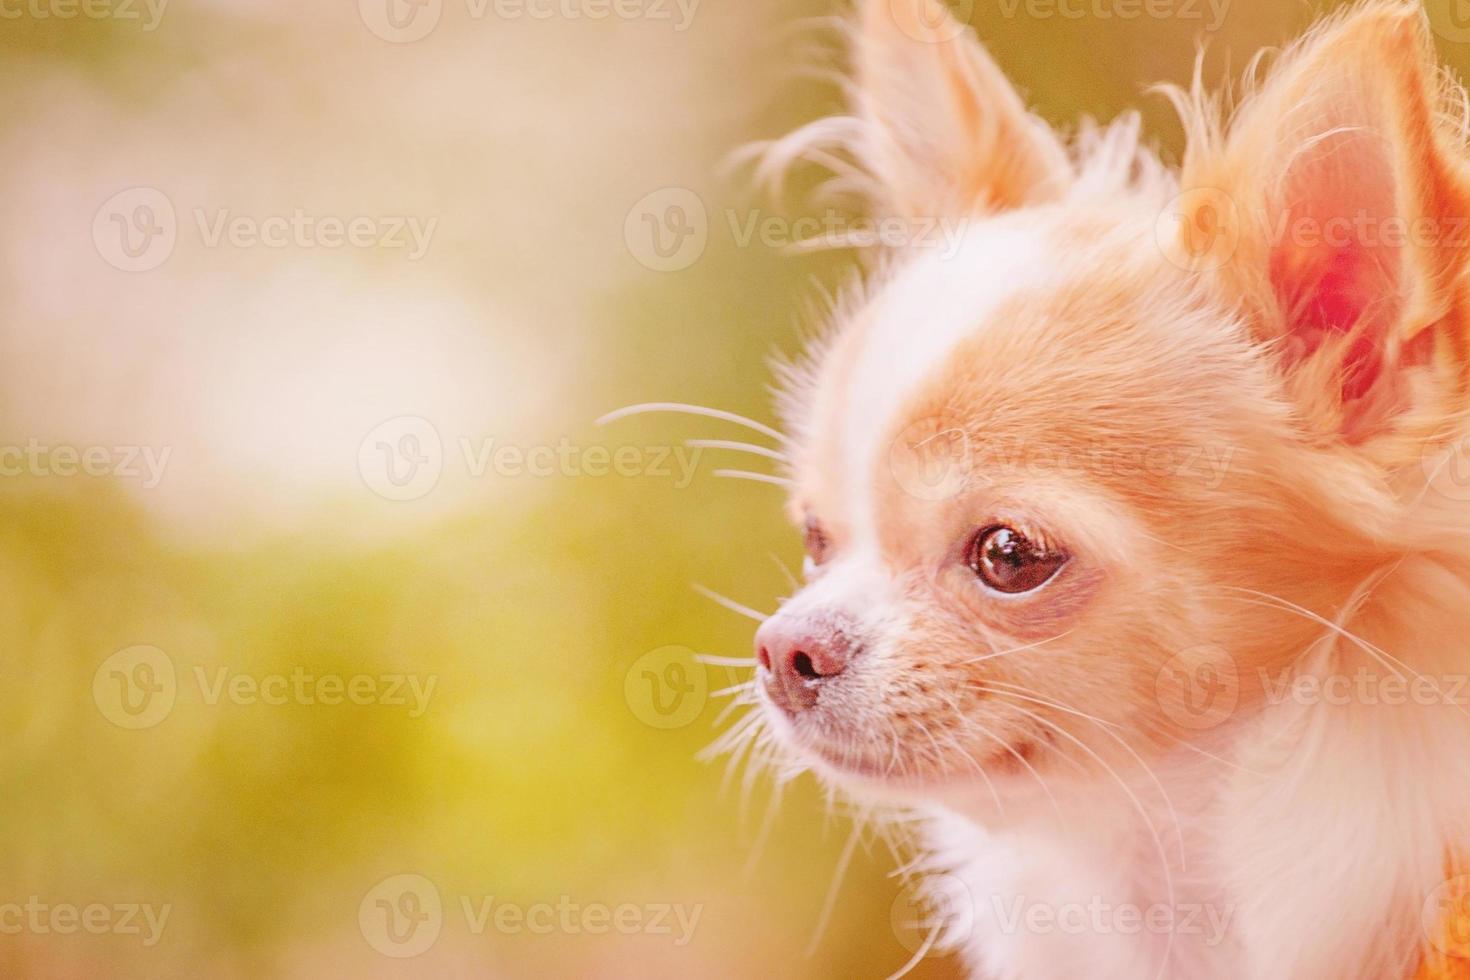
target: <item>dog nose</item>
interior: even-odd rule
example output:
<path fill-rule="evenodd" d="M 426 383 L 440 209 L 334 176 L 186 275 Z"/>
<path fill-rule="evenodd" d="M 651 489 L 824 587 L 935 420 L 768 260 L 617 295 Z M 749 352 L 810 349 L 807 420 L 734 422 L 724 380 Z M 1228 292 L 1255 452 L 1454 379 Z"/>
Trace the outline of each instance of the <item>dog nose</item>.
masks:
<path fill-rule="evenodd" d="M 762 682 L 771 700 L 789 714 L 795 714 L 815 706 L 823 688 L 845 670 L 857 647 L 847 631 L 829 626 L 821 627 L 809 622 L 787 620 L 777 616 L 766 621 L 756 633 L 757 658 Z"/>

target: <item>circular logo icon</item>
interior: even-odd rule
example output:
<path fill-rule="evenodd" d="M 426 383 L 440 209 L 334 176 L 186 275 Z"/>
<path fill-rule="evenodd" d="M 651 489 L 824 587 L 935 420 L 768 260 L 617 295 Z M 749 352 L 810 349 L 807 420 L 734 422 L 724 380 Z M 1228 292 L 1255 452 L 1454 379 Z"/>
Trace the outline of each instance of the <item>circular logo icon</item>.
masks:
<path fill-rule="evenodd" d="M 702 199 L 688 188 L 670 187 L 655 191 L 641 198 L 630 210 L 625 220 L 624 232 L 625 242 L 632 256 L 645 267 L 657 272 L 672 272 L 687 269 L 700 259 L 708 244 L 708 214 Z"/>
<path fill-rule="evenodd" d="M 1470 3 L 1465 0 L 1424 0 L 1424 6 L 1433 32 L 1444 40 L 1454 43 L 1463 43 L 1470 42 Z"/>
<path fill-rule="evenodd" d="M 1155 231 L 1156 241 L 1166 259 L 1180 268 L 1193 272 L 1217 269 L 1226 264 L 1234 254 L 1240 240 L 1240 226 L 1238 210 L 1233 199 L 1223 191 L 1215 188 L 1194 188 L 1178 194 L 1157 217 Z"/>
<path fill-rule="evenodd" d="M 363 22 L 375 36 L 392 43 L 410 43 L 423 39 L 435 29 L 441 19 L 443 8 L 443 0 L 358 0 L 359 13 Z"/>
<path fill-rule="evenodd" d="M 1171 657 L 1156 674 L 1155 693 L 1161 709 L 1167 717 L 1182 728 L 1198 731 L 1211 729 L 1227 720 L 1233 713 L 1239 701 L 1240 687 L 1237 665 L 1233 657 L 1222 647 L 1202 644 L 1182 651 Z"/>
<path fill-rule="evenodd" d="M 358 916 L 361 933 L 370 946 L 379 953 L 392 958 L 411 958 L 426 952 L 438 940 L 443 924 L 443 912 L 441 898 L 437 888 L 428 878 L 417 874 L 401 874 L 386 878 L 373 887 L 362 899 Z"/>
<path fill-rule="evenodd" d="M 975 0 L 959 0 L 949 5 L 932 0 L 887 0 L 887 8 L 890 16 L 898 28 L 906 35 L 914 40 L 926 43 L 942 43 L 954 40 L 963 33 L 974 12 Z"/>
<path fill-rule="evenodd" d="M 1456 502 L 1470 502 L 1470 436 L 1466 436 L 1455 442 L 1427 444 L 1424 448 L 1421 463 L 1430 490 Z"/>
<path fill-rule="evenodd" d="M 1462 875 L 1447 880 L 1430 893 L 1423 907 L 1423 927 L 1432 945 L 1441 952 L 1457 958 L 1470 959 L 1470 875 Z"/>
<path fill-rule="evenodd" d="M 95 213 L 92 230 L 94 244 L 100 256 L 110 265 L 125 272 L 145 272 L 159 267 L 172 255 L 177 241 L 177 221 L 173 205 L 164 193 L 152 187 L 134 187 L 122 191 L 107 199 Z"/>
<path fill-rule="evenodd" d="M 157 647 L 141 645 L 119 650 L 103 661 L 94 674 L 92 685 L 93 700 L 104 717 L 118 727 L 135 730 L 150 728 L 162 722 L 173 710 L 177 693 L 177 681 L 175 667 L 170 657 Z"/>
<path fill-rule="evenodd" d="M 687 726 L 697 718 L 705 706 L 708 694 L 708 679 L 704 666 L 697 661 L 695 652 L 684 646 L 672 645 L 651 651 L 638 658 L 627 671 L 624 681 L 625 699 L 634 715 L 645 724 L 658 729 L 674 729 Z"/>
<path fill-rule="evenodd" d="M 890 907 L 890 923 L 894 934 L 902 946 L 912 953 L 922 948 L 946 947 L 967 941 L 974 927 L 975 905 L 970 890 L 958 877 L 948 874 L 937 874 L 910 881 L 901 890 Z"/>
<path fill-rule="evenodd" d="M 931 501 L 947 500 L 963 492 L 971 480 L 975 459 L 968 433 L 963 429 L 942 419 L 930 418 L 917 421 L 906 427 L 889 445 L 888 462 L 891 474 L 902 489 L 915 498 Z"/>
<path fill-rule="evenodd" d="M 367 435 L 359 447 L 358 461 L 360 474 L 366 485 L 377 495 L 391 501 L 410 501 L 424 497 L 437 487 L 443 468 L 443 446 L 437 428 L 427 420 L 416 416 L 402 416 L 383 422 Z"/>

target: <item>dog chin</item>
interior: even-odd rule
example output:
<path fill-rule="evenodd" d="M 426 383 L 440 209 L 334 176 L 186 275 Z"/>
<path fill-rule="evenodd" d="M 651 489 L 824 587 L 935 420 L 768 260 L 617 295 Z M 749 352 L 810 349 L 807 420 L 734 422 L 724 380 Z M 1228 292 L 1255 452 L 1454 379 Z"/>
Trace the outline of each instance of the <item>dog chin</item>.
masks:
<path fill-rule="evenodd" d="M 873 753 L 841 741 L 839 736 L 817 733 L 807 719 L 794 721 L 767 704 L 766 709 L 781 742 L 796 759 L 830 783 L 858 797 L 884 803 L 916 804 L 928 802 L 946 804 L 981 796 L 992 801 L 996 793 L 1028 795 L 1022 778 L 1035 778 L 1018 760 L 1029 760 L 1036 752 L 1036 743 L 999 747 L 987 757 L 956 757 L 936 766 L 931 760 L 920 764 L 902 755 Z"/>

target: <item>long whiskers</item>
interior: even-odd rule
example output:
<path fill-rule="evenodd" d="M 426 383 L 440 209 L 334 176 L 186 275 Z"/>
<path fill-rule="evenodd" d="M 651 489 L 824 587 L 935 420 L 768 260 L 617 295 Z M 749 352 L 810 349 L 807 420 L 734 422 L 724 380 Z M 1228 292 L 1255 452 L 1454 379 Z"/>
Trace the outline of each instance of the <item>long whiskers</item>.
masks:
<path fill-rule="evenodd" d="M 862 823 L 854 819 L 854 824 L 841 852 L 833 879 L 828 889 L 812 936 L 805 951 L 805 955 L 809 957 L 813 955 L 830 922 L 840 887 L 853 857 L 862 832 Z"/>
<path fill-rule="evenodd" d="M 1035 642 L 991 653 L 959 662 L 960 665 L 979 663 L 1020 652 L 1036 648 L 1064 637 L 1070 634 L 1072 630 L 1067 630 L 1060 634 Z"/>
<path fill-rule="evenodd" d="M 719 478 L 738 479 L 768 484 L 788 488 L 792 487 L 794 483 L 791 479 L 777 475 L 734 469 L 718 469 L 713 471 L 711 475 Z"/>
<path fill-rule="evenodd" d="M 1273 594 L 1241 587 L 1224 587 L 1228 599 L 1231 592 L 1240 593 L 1242 596 L 1233 596 L 1237 601 L 1252 602 L 1292 613 L 1324 627 L 1332 633 L 1345 639 L 1375 659 L 1402 680 L 1407 680 L 1402 672 L 1406 671 L 1420 681 L 1428 683 L 1433 690 L 1462 713 L 1470 715 L 1465 706 L 1456 699 L 1449 697 L 1431 678 L 1421 674 L 1405 663 L 1341 625 L 1305 607 Z M 1362 596 L 1377 582 L 1370 579 L 1347 605 L 1339 618 L 1345 620 L 1351 616 Z"/>
<path fill-rule="evenodd" d="M 762 613 L 721 594 L 699 583 L 691 583 L 692 590 L 728 610 L 760 623 L 765 622 L 768 616 Z M 741 661 L 741 665 L 747 665 L 754 662 L 752 660 Z"/>
<path fill-rule="evenodd" d="M 594 424 L 600 427 L 625 418 L 643 414 L 666 413 L 697 415 L 738 424 L 771 438 L 783 445 L 789 445 L 789 439 L 777 430 L 764 424 L 733 412 L 688 403 L 668 402 L 651 402 L 627 406 L 608 413 L 596 420 Z"/>
<path fill-rule="evenodd" d="M 1142 820 L 1153 842 L 1163 875 L 1169 904 L 1173 907 L 1176 901 L 1173 875 L 1161 834 L 1139 797 L 1113 767 L 1097 753 L 1065 729 L 1029 709 L 1011 705 L 1011 707 L 1053 731 L 1073 744 L 1100 766 L 1113 780 L 1128 798 L 1132 806 Z M 1164 797 L 1175 823 L 1176 831 L 1182 831 L 1182 826 L 1170 800 L 1152 771 L 1148 770 Z M 1171 931 L 1163 959 L 1166 963 L 1173 946 L 1174 937 Z M 1183 840 L 1180 832 L 1179 839 L 1181 863 L 1184 859 Z M 1125 749 L 1129 748 L 1121 739 L 1114 736 Z"/>
<path fill-rule="evenodd" d="M 691 448 L 725 449 L 744 452 L 765 457 L 780 462 L 789 462 L 790 458 L 787 454 L 781 451 L 750 443 L 738 441 L 715 439 L 687 439 L 684 444 Z"/>
<path fill-rule="evenodd" d="M 1174 804 L 1162 781 L 1137 751 L 1118 732 L 1122 727 L 1052 700 L 1032 696 L 1023 698 L 1085 719 L 1095 725 L 1107 736 L 1119 745 L 1146 773 L 1166 805 L 1176 830 L 1182 830 L 1182 825 Z M 1179 840 L 1181 868 L 1186 866 L 1187 862 L 1181 832 Z M 1037 693 L 1015 685 L 1004 684 L 1003 687 L 1015 688 L 1031 696 Z M 1019 694 L 1008 694 L 1012 697 L 1023 697 Z"/>

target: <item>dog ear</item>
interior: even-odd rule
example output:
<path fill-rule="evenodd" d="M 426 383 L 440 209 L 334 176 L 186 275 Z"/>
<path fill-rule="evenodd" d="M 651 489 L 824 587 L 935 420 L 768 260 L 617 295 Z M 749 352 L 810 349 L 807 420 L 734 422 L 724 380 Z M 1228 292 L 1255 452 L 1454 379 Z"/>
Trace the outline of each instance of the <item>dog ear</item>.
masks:
<path fill-rule="evenodd" d="M 1463 270 L 1470 255 L 1470 190 L 1463 149 L 1464 108 L 1450 97 L 1459 91 L 1439 74 L 1423 16 L 1400 2 L 1374 4 L 1331 23 L 1286 55 L 1259 92 L 1247 100 L 1223 136 L 1203 115 L 1195 117 L 1176 212 L 1181 224 L 1176 253 L 1219 276 L 1261 340 L 1271 343 L 1302 416 L 1316 434 L 1356 444 L 1384 445 L 1384 435 L 1402 452 L 1470 408 L 1470 337 Z"/>
<path fill-rule="evenodd" d="M 966 27 L 958 23 L 939 0 L 866 0 L 862 7 L 855 43 L 856 81 L 855 108 L 862 121 L 862 154 L 886 199 L 876 203 L 898 216 L 932 218 L 981 214 L 1056 197 L 1070 176 L 1070 166 L 1063 145 L 1046 125 L 1028 112 L 1021 98 Z"/>

